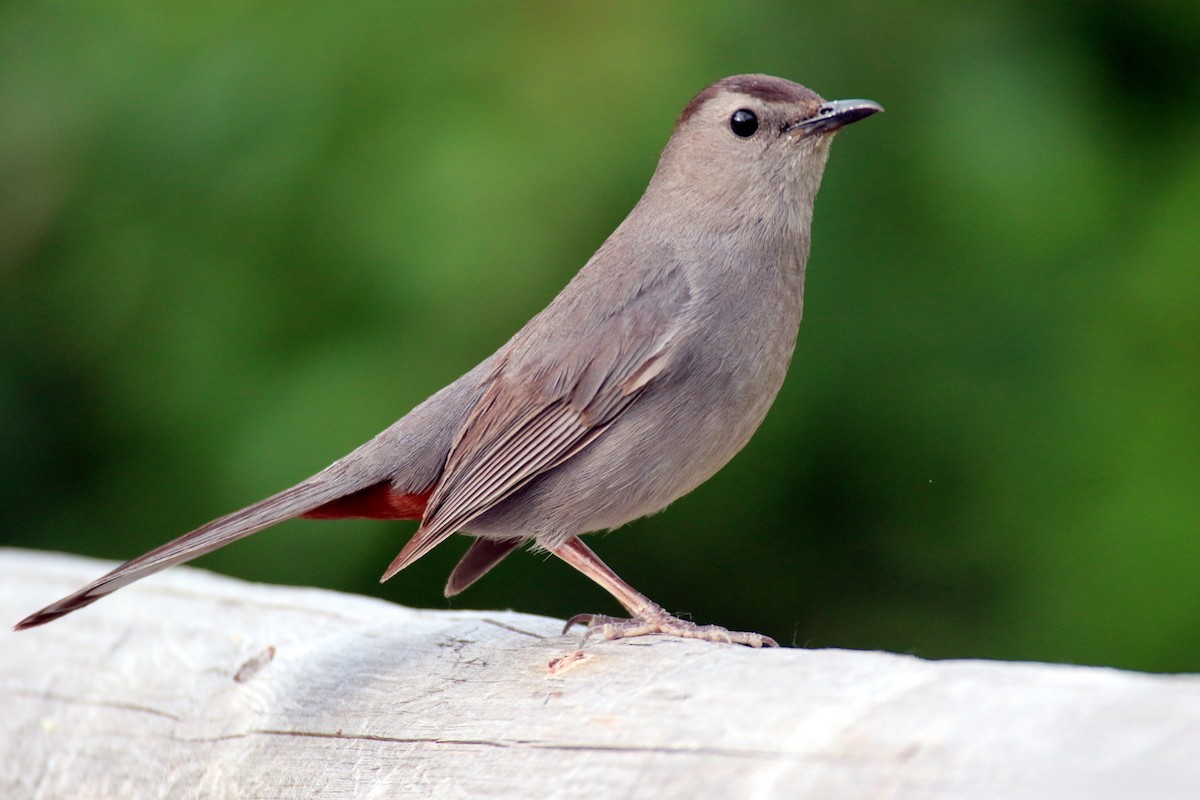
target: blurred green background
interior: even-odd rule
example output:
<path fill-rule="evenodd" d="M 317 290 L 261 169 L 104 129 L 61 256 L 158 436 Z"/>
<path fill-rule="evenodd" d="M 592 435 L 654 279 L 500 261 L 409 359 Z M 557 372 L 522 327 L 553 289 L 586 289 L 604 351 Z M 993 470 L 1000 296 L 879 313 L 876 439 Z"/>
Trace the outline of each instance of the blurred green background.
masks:
<path fill-rule="evenodd" d="M 11 3 L 0 6 L 0 543 L 124 559 L 303 478 L 363 441 L 493 350 L 558 291 L 638 199 L 680 109 L 707 82 L 728 74 L 761 70 L 801 81 L 828 97 L 872 97 L 888 111 L 839 135 L 817 207 L 804 323 L 791 375 L 762 431 L 728 469 L 665 513 L 590 542 L 621 575 L 669 609 L 802 645 L 892 649 L 932 657 L 1031 659 L 1200 672 L 1200 6 L 1194 2 L 850 3 L 414 3 Z M 296 522 L 267 531 L 197 563 L 256 581 L 319 585 L 440 609 L 443 580 L 467 543 L 457 538 L 381 588 L 376 579 L 413 529 L 411 523 Z M 605 593 L 557 561 L 520 553 L 449 605 L 556 614 L 617 610 Z"/>

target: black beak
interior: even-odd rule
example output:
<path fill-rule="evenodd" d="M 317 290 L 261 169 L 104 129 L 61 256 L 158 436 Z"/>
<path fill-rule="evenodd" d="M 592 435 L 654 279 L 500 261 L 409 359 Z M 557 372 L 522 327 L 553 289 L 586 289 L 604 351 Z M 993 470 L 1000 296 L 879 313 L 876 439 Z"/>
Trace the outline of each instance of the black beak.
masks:
<path fill-rule="evenodd" d="M 791 123 L 787 126 L 786 131 L 796 131 L 801 137 L 822 133 L 831 133 L 841 128 L 884 110 L 882 106 L 873 101 L 862 99 L 827 101 L 821 105 L 814 116 Z"/>

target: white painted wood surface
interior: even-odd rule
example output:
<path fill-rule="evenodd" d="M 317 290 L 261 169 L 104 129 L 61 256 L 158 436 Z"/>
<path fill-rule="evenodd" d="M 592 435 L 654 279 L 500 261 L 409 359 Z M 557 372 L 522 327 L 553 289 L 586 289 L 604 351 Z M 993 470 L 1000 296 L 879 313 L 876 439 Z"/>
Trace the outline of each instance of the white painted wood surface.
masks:
<path fill-rule="evenodd" d="M 0 798 L 372 798 L 376 797 L 691 798 L 1175 798 L 1200 799 L 1200 677 L 1146 675 L 1106 669 L 974 661 L 934 662 L 885 653 L 796 649 L 762 650 L 660 638 L 591 643 L 577 656 L 578 635 L 560 636 L 561 621 L 505 612 L 423 611 L 331 592 L 250 584 L 178 567 L 46 627 L 0 636 Z M 7 625 L 108 569 L 100 561 L 0 549 L 0 614 Z"/>

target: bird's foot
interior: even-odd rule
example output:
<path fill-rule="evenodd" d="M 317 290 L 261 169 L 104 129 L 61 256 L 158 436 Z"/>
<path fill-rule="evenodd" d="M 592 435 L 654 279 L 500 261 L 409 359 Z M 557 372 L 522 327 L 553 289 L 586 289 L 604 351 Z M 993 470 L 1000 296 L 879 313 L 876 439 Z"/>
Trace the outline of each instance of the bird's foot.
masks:
<path fill-rule="evenodd" d="M 568 620 L 563 630 L 564 634 L 577 624 L 585 625 L 587 630 L 583 638 L 584 643 L 594 635 L 608 640 L 652 634 L 660 634 L 723 643 L 738 644 L 758 648 L 765 646 L 778 647 L 777 642 L 771 638 L 754 632 L 731 631 L 716 625 L 701 625 L 674 617 L 658 606 L 632 618 L 617 618 L 603 615 L 579 614 Z"/>

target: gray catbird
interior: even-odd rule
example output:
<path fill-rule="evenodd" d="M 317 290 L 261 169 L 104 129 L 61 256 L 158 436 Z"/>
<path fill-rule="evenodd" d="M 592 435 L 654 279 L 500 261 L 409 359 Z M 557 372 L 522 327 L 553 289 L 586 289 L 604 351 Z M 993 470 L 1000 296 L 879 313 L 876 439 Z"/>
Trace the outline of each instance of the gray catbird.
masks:
<path fill-rule="evenodd" d="M 298 485 L 210 523 L 133 560 L 18 623 L 17 630 L 39 625 L 79 609 L 131 582 L 294 517 L 420 519 L 419 528 L 383 575 L 385 581 L 458 531 L 476 537 L 447 580 L 447 597 L 463 591 L 515 548 L 531 540 L 599 583 L 626 608 L 630 620 L 587 614 L 570 619 L 607 638 L 658 633 L 759 646 L 776 644 L 763 635 L 695 624 L 673 617 L 618 577 L 580 540 L 579 534 L 616 527 L 660 510 L 711 477 L 746 444 L 773 402 L 790 362 L 800 320 L 813 205 L 834 131 L 883 109 L 867 100 L 827 101 L 799 84 L 763 74 L 726 77 L 704 89 L 683 109 L 644 195 L 628 216 L 556 298 L 489 358 L 356 450 Z"/>

